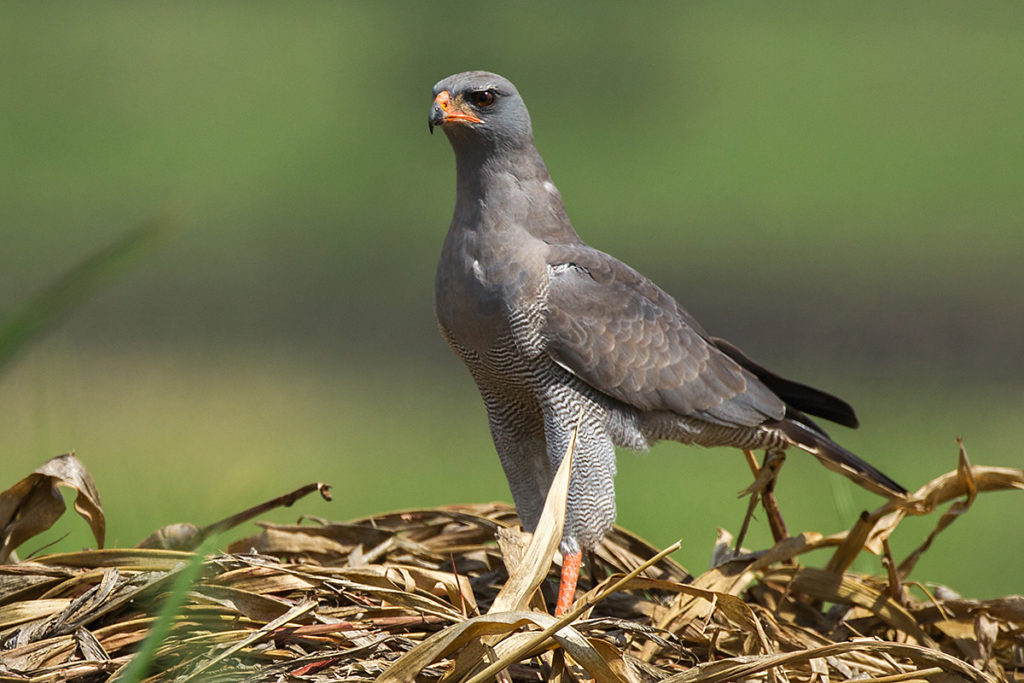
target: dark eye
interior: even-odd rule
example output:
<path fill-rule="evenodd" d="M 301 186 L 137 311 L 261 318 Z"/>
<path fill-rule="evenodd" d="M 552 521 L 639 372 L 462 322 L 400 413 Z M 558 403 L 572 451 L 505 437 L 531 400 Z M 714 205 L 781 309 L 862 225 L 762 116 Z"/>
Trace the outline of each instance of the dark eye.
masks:
<path fill-rule="evenodd" d="M 472 93 L 471 97 L 474 104 L 479 107 L 487 107 L 493 104 L 495 100 L 495 95 L 493 91 L 489 90 L 485 90 Z"/>

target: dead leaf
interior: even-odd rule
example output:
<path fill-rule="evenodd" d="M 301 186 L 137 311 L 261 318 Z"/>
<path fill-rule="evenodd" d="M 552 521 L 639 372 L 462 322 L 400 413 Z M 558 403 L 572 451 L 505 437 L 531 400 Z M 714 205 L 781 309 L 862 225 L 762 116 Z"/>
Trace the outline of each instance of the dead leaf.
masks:
<path fill-rule="evenodd" d="M 575 437 L 575 430 L 567 451 L 556 473 L 549 490 L 538 526 L 527 548 L 516 572 L 509 576 L 509 580 L 497 595 L 489 613 L 519 610 L 525 607 L 534 591 L 546 577 L 554 554 L 561 540 L 563 528 Z"/>
<path fill-rule="evenodd" d="M 82 463 L 72 453 L 55 457 L 10 488 L 0 494 L 0 564 L 6 563 L 15 549 L 25 541 L 49 529 L 65 510 L 65 503 L 59 490 L 61 486 L 74 489 L 77 493 L 74 508 L 88 523 L 98 546 L 103 547 L 105 535 L 105 520 L 98 492 L 91 477 Z"/>

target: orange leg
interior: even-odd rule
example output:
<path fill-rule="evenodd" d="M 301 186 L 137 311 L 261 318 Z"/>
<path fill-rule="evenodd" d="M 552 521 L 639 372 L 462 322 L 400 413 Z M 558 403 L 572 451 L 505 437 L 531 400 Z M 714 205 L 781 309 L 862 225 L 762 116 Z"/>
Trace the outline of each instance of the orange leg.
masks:
<path fill-rule="evenodd" d="M 555 611 L 555 617 L 561 616 L 569 610 L 574 600 L 582 559 L 582 551 L 571 554 L 563 554 L 560 586 Z"/>

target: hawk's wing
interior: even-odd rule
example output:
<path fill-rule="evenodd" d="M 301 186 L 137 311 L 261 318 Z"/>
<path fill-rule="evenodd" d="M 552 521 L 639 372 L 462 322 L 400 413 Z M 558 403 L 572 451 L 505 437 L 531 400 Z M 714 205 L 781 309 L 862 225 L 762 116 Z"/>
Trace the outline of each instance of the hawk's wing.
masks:
<path fill-rule="evenodd" d="M 550 277 L 544 333 L 549 353 L 557 363 L 600 391 L 641 410 L 664 410 L 725 425 L 753 426 L 785 417 L 785 403 L 747 370 L 716 347 L 697 322 L 668 295 L 641 274 L 608 255 L 584 245 L 551 245 L 548 258 Z"/>

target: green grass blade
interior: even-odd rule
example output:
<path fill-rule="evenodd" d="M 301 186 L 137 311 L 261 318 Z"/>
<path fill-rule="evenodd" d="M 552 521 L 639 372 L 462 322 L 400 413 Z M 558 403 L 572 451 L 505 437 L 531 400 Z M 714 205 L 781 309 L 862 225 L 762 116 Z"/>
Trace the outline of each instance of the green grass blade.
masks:
<path fill-rule="evenodd" d="M 0 371 L 33 341 L 37 339 L 65 315 L 121 275 L 128 267 L 137 263 L 142 254 L 150 251 L 165 233 L 170 222 L 166 216 L 160 216 L 130 231 L 72 268 L 28 302 L 19 310 L 5 320 L 0 320 Z"/>
<path fill-rule="evenodd" d="M 201 544 L 187 564 L 174 577 L 170 590 L 149 633 L 143 641 L 137 653 L 118 675 L 113 678 L 118 683 L 137 683 L 146 677 L 157 651 L 166 638 L 175 618 L 181 613 L 189 592 L 199 576 L 205 559 L 215 546 L 215 541 L 212 537 Z"/>

